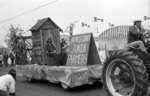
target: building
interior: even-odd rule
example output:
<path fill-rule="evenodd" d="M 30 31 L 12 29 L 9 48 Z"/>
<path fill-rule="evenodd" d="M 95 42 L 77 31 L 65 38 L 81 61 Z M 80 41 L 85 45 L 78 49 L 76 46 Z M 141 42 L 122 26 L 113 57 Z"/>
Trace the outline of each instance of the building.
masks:
<path fill-rule="evenodd" d="M 32 63 L 41 64 L 47 64 L 51 66 L 53 65 L 52 61 L 49 60 L 49 56 L 48 58 L 45 48 L 46 49 L 47 40 L 50 38 L 51 38 L 52 42 L 56 48 L 56 52 L 59 54 L 61 50 L 60 49 L 60 32 L 63 30 L 59 27 L 57 27 L 59 26 L 55 24 L 54 21 L 53 21 L 48 17 L 49 18 L 45 18 L 38 20 L 36 24 L 30 29 L 32 33 L 32 46 L 33 44 L 32 49 Z"/>
<path fill-rule="evenodd" d="M 129 30 L 129 27 L 131 26 L 125 25 L 120 25 L 122 26 L 117 26 L 106 30 L 99 35 L 99 50 L 105 50 L 106 47 L 108 50 L 113 50 L 122 49 L 127 43 L 127 34 Z"/>

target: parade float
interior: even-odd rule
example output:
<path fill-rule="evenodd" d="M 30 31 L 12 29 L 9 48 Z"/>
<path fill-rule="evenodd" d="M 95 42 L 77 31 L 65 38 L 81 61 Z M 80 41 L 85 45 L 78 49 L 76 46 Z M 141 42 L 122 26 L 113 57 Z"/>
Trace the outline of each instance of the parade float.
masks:
<path fill-rule="evenodd" d="M 96 81 L 101 80 L 102 70 L 102 63 L 101 63 L 92 33 L 81 34 L 79 35 L 74 35 L 70 38 L 68 47 L 65 48 L 67 55 L 66 63 L 65 64 L 61 64 L 60 59 L 62 59 L 61 52 L 60 36 L 61 28 L 57 25 L 49 18 L 45 18 L 40 20 L 30 29 L 32 33 L 32 50 L 31 55 L 32 59 L 30 64 L 18 65 L 16 66 L 17 70 L 17 76 L 24 80 L 34 80 L 32 79 L 41 80 L 47 80 L 52 83 L 59 83 L 61 84 L 63 88 L 71 88 L 79 86 L 86 84 L 91 84 L 95 82 Z M 46 52 L 48 52 L 46 44 L 49 39 L 51 39 L 51 43 L 55 46 L 55 51 L 54 53 L 50 53 L 50 55 Z M 65 61 L 65 60 L 66 59 L 62 60 Z"/>
<path fill-rule="evenodd" d="M 96 81 L 102 80 L 104 87 L 107 91 L 110 96 L 147 96 L 147 92 L 149 84 L 150 61 L 149 57 L 150 49 L 150 31 L 145 30 L 142 35 L 142 40 L 144 43 L 145 47 L 148 52 L 143 52 L 140 47 L 137 43 L 131 44 L 121 49 L 111 50 L 106 50 L 107 56 L 103 65 L 100 60 L 92 33 L 89 33 L 71 36 L 68 47 L 66 47 L 67 55 L 66 63 L 61 64 L 61 55 L 62 51 L 60 45 L 60 33 L 61 29 L 49 18 L 39 20 L 31 29 L 32 33 L 32 60 L 31 64 L 18 65 L 16 66 L 17 70 L 17 76 L 25 80 L 30 80 L 34 79 L 39 80 L 46 80 L 52 83 L 60 83 L 63 88 L 71 88 L 79 86 L 86 84 L 91 84 Z M 46 46 L 48 39 L 51 38 L 50 42 L 55 46 L 56 46 L 55 51 L 49 53 Z M 125 31 L 119 29 L 112 32 L 128 32 L 128 30 Z M 119 34 L 116 35 L 120 36 Z"/>

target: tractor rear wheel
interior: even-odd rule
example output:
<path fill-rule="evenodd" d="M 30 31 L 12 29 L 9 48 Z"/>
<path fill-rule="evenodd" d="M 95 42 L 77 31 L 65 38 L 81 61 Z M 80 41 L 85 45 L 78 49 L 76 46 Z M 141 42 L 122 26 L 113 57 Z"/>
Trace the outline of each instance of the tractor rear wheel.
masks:
<path fill-rule="evenodd" d="M 142 60 L 136 55 L 135 55 L 131 52 L 120 50 L 119 51 L 115 51 L 111 53 L 111 54 L 106 60 L 104 64 L 103 73 L 103 84 L 105 88 L 108 92 L 110 96 L 146 96 L 146 95 L 148 88 L 148 75 L 145 67 Z"/>

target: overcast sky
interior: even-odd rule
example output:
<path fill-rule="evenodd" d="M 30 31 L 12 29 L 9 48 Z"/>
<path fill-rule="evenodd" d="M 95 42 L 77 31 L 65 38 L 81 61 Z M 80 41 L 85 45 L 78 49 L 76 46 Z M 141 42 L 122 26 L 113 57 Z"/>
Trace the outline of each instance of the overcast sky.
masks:
<path fill-rule="evenodd" d="M 9 25 L 12 24 L 16 26 L 18 25 L 22 26 L 24 30 L 28 30 L 30 28 L 35 24 L 37 20 L 42 18 L 49 17 L 64 30 L 70 23 L 76 20 L 80 22 L 76 23 L 75 29 L 74 33 L 95 32 L 96 30 L 96 26 L 98 26 L 98 30 L 100 31 L 104 30 L 109 27 L 108 26 L 108 22 L 110 22 L 116 25 L 131 25 L 133 20 L 139 19 L 143 19 L 143 16 L 150 16 L 150 0 L 57 0 L 57 2 L 53 3 L 34 11 L 27 14 L 25 14 L 16 18 L 12 20 L 7 20 L 6 22 L 2 21 L 5 20 L 20 14 L 29 10 L 31 10 L 52 1 L 52 2 L 56 0 L 0 0 L 0 44 L 4 45 L 4 41 Z M 103 23 L 93 23 L 93 17 L 95 16 L 101 18 L 103 18 L 105 22 Z M 91 28 L 87 29 L 83 28 L 80 27 L 82 21 L 91 25 Z"/>

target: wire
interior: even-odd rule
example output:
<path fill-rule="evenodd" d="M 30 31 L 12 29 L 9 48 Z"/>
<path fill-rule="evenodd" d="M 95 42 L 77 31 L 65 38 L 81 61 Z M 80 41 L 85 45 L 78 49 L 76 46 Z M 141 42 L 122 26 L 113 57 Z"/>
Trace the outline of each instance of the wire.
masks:
<path fill-rule="evenodd" d="M 1 24 L 5 22 L 10 21 L 17 18 L 18 17 L 22 16 L 23 15 L 28 14 L 37 10 L 44 7 L 54 3 L 58 1 L 59 0 L 54 0 L 56 1 L 52 1 L 45 4 L 39 6 L 35 8 L 21 13 L 15 16 L 5 19 L 0 21 L 0 25 Z"/>

